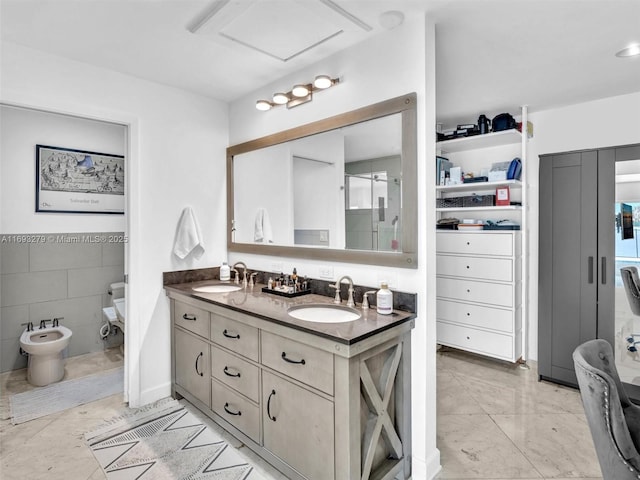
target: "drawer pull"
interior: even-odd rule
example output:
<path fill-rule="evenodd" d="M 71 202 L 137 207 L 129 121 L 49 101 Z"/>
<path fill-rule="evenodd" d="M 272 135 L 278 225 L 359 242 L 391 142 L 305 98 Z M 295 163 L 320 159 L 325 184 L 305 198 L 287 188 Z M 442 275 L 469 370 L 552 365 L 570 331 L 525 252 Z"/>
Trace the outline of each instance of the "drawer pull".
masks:
<path fill-rule="evenodd" d="M 202 377 L 203 375 L 203 373 L 199 371 L 198 367 L 198 363 L 200 359 L 203 355 L 203 352 L 199 352 L 201 353 L 197 356 L 195 364 L 195 369 L 198 375 Z"/>
<path fill-rule="evenodd" d="M 470 293 L 470 289 L 467 289 L 467 293 Z"/>
<path fill-rule="evenodd" d="M 267 414 L 270 420 L 271 420 L 274 422 L 276 421 L 276 417 L 271 415 L 270 410 L 270 406 L 272 397 L 276 394 L 275 390 L 272 390 L 268 398 L 267 407 Z"/>
<path fill-rule="evenodd" d="M 234 412 L 228 409 L 229 405 L 228 403 L 225 403 L 224 408 L 225 412 L 226 412 L 231 415 L 237 416 L 241 416 L 241 411 Z"/>
<path fill-rule="evenodd" d="M 197 319 L 198 318 L 194 315 L 189 315 L 186 313 L 181 317 L 185 320 L 192 321 L 196 321 Z"/>
<path fill-rule="evenodd" d="M 289 363 L 305 365 L 306 363 L 304 359 L 302 359 L 298 361 L 287 358 L 286 354 L 287 353 L 283 351 L 281 356 L 283 360 Z"/>
<path fill-rule="evenodd" d="M 470 314 L 468 311 L 466 315 L 469 316 L 470 316 Z"/>
<path fill-rule="evenodd" d="M 470 269 L 470 266 L 468 265 L 467 264 L 466 269 Z"/>
<path fill-rule="evenodd" d="M 226 329 L 223 331 L 223 335 L 228 338 L 233 339 L 240 339 L 240 335 L 238 334 L 234 335 L 230 335 Z"/>
<path fill-rule="evenodd" d="M 241 373 L 239 372 L 235 374 L 230 373 L 228 369 L 228 366 L 225 366 L 223 371 L 227 376 L 240 378 L 241 377 Z"/>

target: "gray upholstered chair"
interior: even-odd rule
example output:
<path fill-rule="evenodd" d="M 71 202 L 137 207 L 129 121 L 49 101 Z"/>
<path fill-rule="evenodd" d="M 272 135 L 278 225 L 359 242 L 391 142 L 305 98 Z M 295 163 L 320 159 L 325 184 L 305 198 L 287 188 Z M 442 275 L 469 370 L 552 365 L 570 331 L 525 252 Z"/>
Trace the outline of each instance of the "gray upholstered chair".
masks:
<path fill-rule="evenodd" d="M 573 354 L 573 358 L 584 409 L 593 439 L 604 480 L 640 480 L 640 407 L 632 404 L 623 388 L 616 369 L 612 349 L 608 342 L 601 339 L 586 342 L 576 348 Z"/>
<path fill-rule="evenodd" d="M 634 315 L 640 316 L 640 280 L 636 266 L 627 266 L 620 269 L 622 280 L 624 285 L 625 291 L 631 310 Z"/>
<path fill-rule="evenodd" d="M 632 313 L 635 315 L 640 316 L 640 279 L 638 275 L 638 269 L 634 266 L 628 266 L 620 268 L 621 276 L 630 308 Z M 632 334 L 626 338 L 627 344 L 627 350 L 634 353 L 638 352 L 638 344 L 640 344 L 640 340 L 635 339 L 640 338 L 640 334 Z"/>

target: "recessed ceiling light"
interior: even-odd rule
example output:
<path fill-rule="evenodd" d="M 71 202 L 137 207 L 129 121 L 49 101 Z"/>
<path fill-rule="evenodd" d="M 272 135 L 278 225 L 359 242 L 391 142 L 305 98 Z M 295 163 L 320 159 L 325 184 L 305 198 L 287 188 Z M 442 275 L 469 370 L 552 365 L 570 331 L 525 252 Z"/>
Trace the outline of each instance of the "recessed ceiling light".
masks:
<path fill-rule="evenodd" d="M 640 55 L 640 44 L 636 43 L 636 44 L 629 45 L 629 46 L 622 50 L 616 53 L 616 56 L 621 58 L 628 57 L 636 56 Z"/>

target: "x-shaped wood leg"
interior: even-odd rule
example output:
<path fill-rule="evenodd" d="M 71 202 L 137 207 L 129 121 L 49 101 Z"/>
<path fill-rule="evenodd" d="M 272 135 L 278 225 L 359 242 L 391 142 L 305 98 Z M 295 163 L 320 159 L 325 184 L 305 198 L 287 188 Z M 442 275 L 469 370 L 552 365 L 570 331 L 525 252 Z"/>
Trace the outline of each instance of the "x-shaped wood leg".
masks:
<path fill-rule="evenodd" d="M 365 361 L 360 363 L 360 378 L 363 389 L 362 393 L 370 411 L 362 446 L 363 452 L 362 480 L 367 480 L 374 478 L 390 479 L 402 470 L 402 461 L 389 461 L 383 468 L 384 472 L 378 472 L 371 477 L 371 471 L 376 448 L 382 435 L 391 453 L 392 458 L 399 460 L 403 458 L 403 449 L 402 442 L 398 435 L 388 410 L 390 400 L 396 376 L 402 355 L 402 343 L 392 346 L 393 352 L 385 362 L 380 377 L 381 397 Z"/>

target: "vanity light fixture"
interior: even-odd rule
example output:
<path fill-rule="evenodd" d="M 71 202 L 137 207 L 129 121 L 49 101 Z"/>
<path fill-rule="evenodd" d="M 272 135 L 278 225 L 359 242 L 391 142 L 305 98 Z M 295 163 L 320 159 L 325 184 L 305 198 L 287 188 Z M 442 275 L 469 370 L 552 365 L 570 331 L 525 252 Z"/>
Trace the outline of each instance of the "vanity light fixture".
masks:
<path fill-rule="evenodd" d="M 290 99 L 288 95 L 285 93 L 279 92 L 274 94 L 272 98 L 273 102 L 274 103 L 279 105 L 286 104 Z"/>
<path fill-rule="evenodd" d="M 289 92 L 278 92 L 273 94 L 272 101 L 262 99 L 256 102 L 256 110 L 266 111 L 275 106 L 281 105 L 285 105 L 289 108 L 308 102 L 312 100 L 314 91 L 324 90 L 335 85 L 340 82 L 339 78 L 332 78 L 327 75 L 317 75 L 312 83 L 304 84 L 295 84 Z"/>
<path fill-rule="evenodd" d="M 636 44 L 632 44 L 616 53 L 616 56 L 620 58 L 638 56 L 640 55 L 640 44 L 638 43 L 634 43 Z"/>

